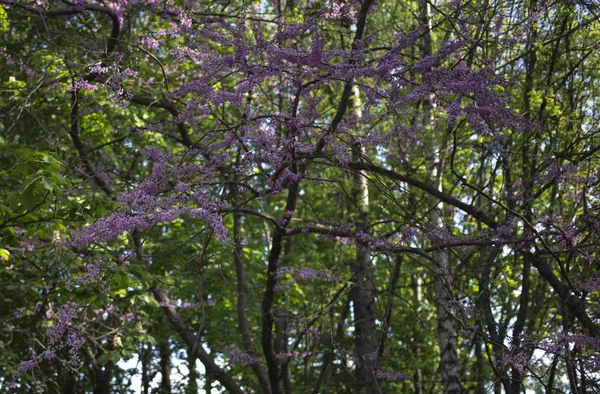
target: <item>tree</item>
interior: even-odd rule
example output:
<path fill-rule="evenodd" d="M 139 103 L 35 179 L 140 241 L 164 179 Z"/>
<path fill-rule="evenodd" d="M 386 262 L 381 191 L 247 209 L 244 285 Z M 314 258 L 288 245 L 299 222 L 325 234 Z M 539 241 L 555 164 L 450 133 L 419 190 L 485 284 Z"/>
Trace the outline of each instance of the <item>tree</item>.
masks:
<path fill-rule="evenodd" d="M 458 392 L 598 392 L 598 238 L 599 181 L 598 164 L 598 6 L 586 1 L 543 0 L 354 2 L 292 1 L 283 2 L 69 1 L 58 2 L 0 1 L 1 42 L 0 153 L 3 192 L 0 197 L 2 344 L 0 359 L 4 387 L 15 392 L 132 392 L 132 377 L 141 374 L 139 391 L 165 393 L 211 391 L 272 393 Z M 139 368 L 127 370 L 123 362 L 139 354 Z M 155 372 L 161 372 L 160 386 L 150 388 Z M 173 373 L 185 361 L 190 373 Z"/>

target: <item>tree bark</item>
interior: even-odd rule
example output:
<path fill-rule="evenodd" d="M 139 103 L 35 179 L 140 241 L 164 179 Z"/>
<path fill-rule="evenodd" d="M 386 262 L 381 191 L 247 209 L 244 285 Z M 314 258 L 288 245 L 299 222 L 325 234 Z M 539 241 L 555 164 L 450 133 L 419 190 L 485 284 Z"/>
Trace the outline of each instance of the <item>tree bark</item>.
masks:
<path fill-rule="evenodd" d="M 353 303 L 355 334 L 356 372 L 355 391 L 360 394 L 368 394 L 377 392 L 377 383 L 375 371 L 377 366 L 377 340 L 375 319 L 376 319 L 374 296 L 374 288 L 369 247 L 359 240 L 356 245 L 356 256 L 353 268 L 354 285 L 350 291 L 350 295 Z M 358 170 L 353 173 L 353 207 L 356 211 L 356 234 L 365 234 L 368 230 L 368 215 L 369 197 L 367 171 Z M 360 162 L 364 154 L 364 149 L 359 142 L 353 141 L 353 162 Z M 354 108 L 357 119 L 361 118 L 361 103 L 358 88 L 354 85 Z"/>
<path fill-rule="evenodd" d="M 475 336 L 475 344 L 476 366 L 476 380 L 477 378 L 475 394 L 486 394 L 485 383 L 485 366 L 483 356 L 483 346 L 481 336 L 478 332 Z"/>
<path fill-rule="evenodd" d="M 435 292 L 437 307 L 438 330 L 440 353 L 440 361 L 439 370 L 441 374 L 443 385 L 443 393 L 448 394 L 462 393 L 457 346 L 457 339 L 454 321 L 454 306 L 451 288 L 452 279 L 448 253 L 447 249 L 438 249 L 433 252 L 432 256 L 436 271 Z M 428 176 L 438 190 L 442 193 L 442 171 L 443 165 L 440 155 L 441 145 L 434 134 L 431 144 L 426 149 L 426 168 Z M 419 0 L 419 23 L 426 28 L 421 39 L 421 49 L 423 57 L 431 56 L 433 52 L 431 29 L 430 4 L 427 0 Z M 443 205 L 441 201 L 433 200 L 434 206 L 430 209 L 429 218 L 429 231 L 439 230 L 444 231 Z M 430 129 L 432 125 L 432 112 L 435 108 L 432 95 L 428 94 L 422 103 L 423 107 L 423 126 Z"/>
<path fill-rule="evenodd" d="M 268 257 L 267 278 L 264 296 L 261 305 L 262 330 L 261 341 L 263 352 L 267 363 L 269 380 L 272 394 L 281 394 L 281 389 L 279 379 L 279 369 L 273 346 L 273 327 L 274 323 L 273 308 L 275 297 L 275 291 L 277 267 L 282 248 L 283 239 L 285 234 L 284 229 L 277 227 L 274 232 Z M 285 211 L 295 212 L 295 210 L 298 197 L 299 187 L 296 183 L 289 186 L 288 196 L 286 203 Z"/>
<path fill-rule="evenodd" d="M 198 377 L 198 372 L 196 366 L 196 358 L 188 349 L 188 358 L 187 356 L 189 374 L 188 375 L 188 382 L 185 390 L 185 394 L 198 394 L 198 385 L 197 381 Z"/>
<path fill-rule="evenodd" d="M 148 344 L 146 350 L 144 348 L 141 356 L 142 370 L 142 394 L 149 394 L 150 386 L 150 365 L 152 358 L 152 345 Z"/>
<path fill-rule="evenodd" d="M 96 380 L 93 393 L 96 394 L 111 394 L 111 387 L 110 383 L 112 376 L 112 372 L 114 367 L 114 363 L 112 360 L 108 360 L 105 364 L 99 365 L 96 371 Z"/>
<path fill-rule="evenodd" d="M 167 338 L 167 340 L 159 345 L 160 367 L 162 378 L 161 377 L 160 392 L 162 394 L 171 394 L 171 352 L 169 343 Z"/>
<path fill-rule="evenodd" d="M 416 365 L 415 388 L 415 394 L 423 394 L 423 379 L 421 365 L 421 342 L 422 338 L 421 334 L 416 336 L 415 353 Z M 422 309 L 421 307 L 422 303 L 422 281 L 420 275 L 413 275 L 412 280 L 412 285 L 414 294 L 415 304 L 415 313 L 419 316 Z"/>

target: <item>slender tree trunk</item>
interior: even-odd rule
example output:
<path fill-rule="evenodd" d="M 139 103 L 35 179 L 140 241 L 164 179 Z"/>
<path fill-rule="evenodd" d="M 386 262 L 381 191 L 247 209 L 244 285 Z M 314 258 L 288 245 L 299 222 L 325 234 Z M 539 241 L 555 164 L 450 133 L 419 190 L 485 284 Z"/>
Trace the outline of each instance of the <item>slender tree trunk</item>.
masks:
<path fill-rule="evenodd" d="M 277 339 L 275 345 L 275 349 L 276 353 L 287 353 L 289 349 L 288 346 L 288 337 L 287 333 L 288 329 L 288 318 L 284 316 L 279 319 L 276 324 L 277 335 Z M 284 394 L 292 394 L 292 385 L 290 373 L 289 363 L 285 363 L 282 367 L 281 371 L 283 380 L 283 390 Z M 287 239 L 286 247 L 291 242 L 291 238 Z"/>
<path fill-rule="evenodd" d="M 110 379 L 111 381 L 114 363 L 111 359 L 104 364 L 99 367 L 97 371 L 97 378 L 93 393 L 96 394 L 110 394 L 111 392 Z"/>
<path fill-rule="evenodd" d="M 189 374 L 188 375 L 188 383 L 185 390 L 185 394 L 198 394 L 198 381 L 197 383 L 198 376 L 198 372 L 196 366 L 196 358 L 192 352 L 188 351 L 188 358 L 187 356 Z"/>
<path fill-rule="evenodd" d="M 457 349 L 457 340 L 453 312 L 455 308 L 452 301 L 451 285 L 452 281 L 447 249 L 437 249 L 432 254 L 434 264 L 437 271 L 435 287 L 435 294 L 437 301 L 437 308 L 438 330 L 440 353 L 440 363 L 439 370 L 441 374 L 443 385 L 443 393 L 448 394 L 461 393 L 460 373 Z M 440 157 L 441 144 L 437 141 L 437 137 L 433 135 L 432 142 L 426 149 L 426 167 L 428 176 L 438 190 L 442 192 L 442 161 Z M 433 52 L 431 29 L 430 5 L 428 0 L 419 0 L 419 15 L 421 25 L 425 27 L 425 31 L 422 36 L 422 57 L 431 56 Z M 444 230 L 443 209 L 443 204 L 435 199 L 429 215 L 429 230 Z M 432 127 L 432 112 L 435 108 L 431 93 L 423 101 L 423 125 L 427 128 Z"/>
<path fill-rule="evenodd" d="M 167 338 L 167 341 L 159 345 L 160 367 L 161 374 L 162 376 L 160 388 L 160 394 L 171 394 L 171 352 L 169 344 Z"/>
<path fill-rule="evenodd" d="M 519 307 L 516 320 L 513 331 L 511 345 L 513 351 L 520 351 L 521 345 L 521 339 L 527 320 L 529 313 L 529 305 L 531 269 L 531 263 L 529 259 L 524 259 L 523 266 Z M 532 117 L 531 102 L 531 93 L 534 88 L 534 82 L 537 59 L 537 50 L 534 44 L 537 34 L 537 29 L 533 26 L 530 33 L 531 42 L 528 46 L 528 52 L 524 59 L 526 72 L 523 94 L 523 109 L 524 117 L 527 122 L 531 121 Z M 538 140 L 538 135 L 534 136 L 525 136 L 522 154 L 524 181 L 523 187 L 524 191 L 524 197 L 527 201 L 531 197 L 533 184 L 533 170 L 536 166 L 535 158 L 537 149 L 531 150 L 531 140 Z M 513 367 L 511 376 L 513 389 L 513 393 L 520 393 L 522 386 L 522 373 L 519 368 Z M 537 0 L 530 0 L 529 5 L 530 18 L 537 10 Z M 531 206 L 529 208 L 523 215 L 529 223 L 533 221 Z M 524 231 L 524 237 L 531 236 L 531 232 L 527 227 Z"/>
<path fill-rule="evenodd" d="M 356 257 L 353 268 L 355 284 L 350 293 L 354 308 L 355 330 L 356 376 L 355 384 L 357 393 L 363 394 L 369 394 L 377 392 L 377 384 L 375 372 L 377 361 L 377 341 L 375 319 L 374 288 L 369 248 L 359 241 L 356 246 Z M 366 171 L 355 171 L 353 177 L 353 208 L 357 211 L 356 224 L 356 234 L 365 233 L 368 227 L 368 215 L 369 196 L 367 175 Z M 361 162 L 365 150 L 358 141 L 353 143 L 353 162 Z M 354 86 L 354 105 L 357 118 L 361 118 L 361 106 L 358 88 Z"/>
<path fill-rule="evenodd" d="M 211 375 L 206 375 L 206 378 L 204 386 L 204 390 L 207 394 L 212 392 L 213 383 L 213 379 Z"/>
<path fill-rule="evenodd" d="M 504 331 L 495 320 L 491 306 L 490 283 L 491 268 L 497 256 L 500 252 L 500 247 L 497 247 L 490 252 L 485 262 L 478 284 L 481 293 L 477 297 L 479 309 L 483 312 L 482 326 L 487 327 L 489 338 L 493 352 L 497 362 L 503 358 L 505 350 L 503 344 L 506 336 Z M 495 369 L 498 378 L 494 382 L 494 392 L 499 394 L 504 386 L 506 394 L 513 394 L 511 380 L 504 366 L 500 365 Z M 490 362 L 492 361 L 490 356 Z"/>
<path fill-rule="evenodd" d="M 292 382 L 289 364 L 291 363 L 287 362 L 282 365 L 283 383 L 283 388 L 284 394 L 292 394 Z M 283 317 L 279 320 L 282 322 L 281 333 L 282 331 L 281 337 L 282 341 L 281 346 L 281 353 L 286 353 L 289 351 L 288 336 L 288 331 L 289 321 L 287 317 Z M 290 263 L 289 258 L 292 252 L 293 240 L 294 238 L 290 237 L 286 239 L 284 247 L 284 260 L 286 263 L 286 265 Z"/>
<path fill-rule="evenodd" d="M 417 338 L 414 351 L 415 351 L 416 366 L 415 385 L 415 394 L 423 394 L 423 381 L 421 365 L 421 345 L 420 343 L 422 339 L 420 334 L 419 336 L 417 333 L 416 338 Z M 422 288 L 421 277 L 417 275 L 412 275 L 412 285 L 414 294 L 415 304 L 415 313 L 419 316 L 421 312 L 422 308 Z"/>
<path fill-rule="evenodd" d="M 485 370 L 483 356 L 483 346 L 481 336 L 480 334 L 476 334 L 475 339 L 475 344 L 476 366 L 476 377 L 477 381 L 475 394 L 486 394 L 485 385 Z"/>
<path fill-rule="evenodd" d="M 148 344 L 146 349 L 143 350 L 141 362 L 142 364 L 142 394 L 149 394 L 150 386 L 150 365 L 152 358 L 152 345 Z"/>
<path fill-rule="evenodd" d="M 73 394 L 76 392 L 77 388 L 77 381 L 73 373 L 67 369 L 63 371 L 63 383 L 62 394 Z"/>
<path fill-rule="evenodd" d="M 554 384 L 556 373 L 556 368 L 558 364 L 558 356 L 554 356 L 554 357 L 550 370 L 548 381 L 548 383 L 546 387 L 546 394 L 550 394 L 554 393 Z"/>

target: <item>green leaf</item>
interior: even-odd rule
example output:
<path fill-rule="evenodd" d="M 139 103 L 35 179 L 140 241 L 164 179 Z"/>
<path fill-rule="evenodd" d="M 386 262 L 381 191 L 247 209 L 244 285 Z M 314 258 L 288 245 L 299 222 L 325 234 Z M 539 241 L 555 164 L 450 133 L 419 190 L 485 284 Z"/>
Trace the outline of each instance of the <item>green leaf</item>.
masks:
<path fill-rule="evenodd" d="M 28 189 L 23 192 L 22 197 L 22 201 L 21 199 L 24 208 L 29 211 L 33 209 L 37 203 L 33 190 L 29 189 Z"/>

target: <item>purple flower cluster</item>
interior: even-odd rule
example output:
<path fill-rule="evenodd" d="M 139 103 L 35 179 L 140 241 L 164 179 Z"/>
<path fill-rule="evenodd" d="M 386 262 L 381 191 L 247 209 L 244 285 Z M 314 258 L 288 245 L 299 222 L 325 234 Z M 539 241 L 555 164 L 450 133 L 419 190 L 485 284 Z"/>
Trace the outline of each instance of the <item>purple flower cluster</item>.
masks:
<path fill-rule="evenodd" d="M 499 366 L 504 368 L 508 366 L 512 366 L 522 373 L 525 368 L 529 367 L 529 359 L 525 353 L 520 352 L 515 354 L 508 353 L 503 355 L 502 359 L 498 362 Z"/>
<path fill-rule="evenodd" d="M 278 268 L 275 274 L 275 278 L 279 278 L 286 274 L 290 274 L 295 277 L 304 280 L 325 279 L 331 281 L 337 281 L 338 279 L 336 276 L 328 272 L 316 270 L 305 267 L 298 268 L 294 268 L 287 266 L 282 267 Z"/>
<path fill-rule="evenodd" d="M 265 360 L 252 354 L 244 352 L 237 348 L 235 348 L 230 354 L 230 358 L 229 363 L 233 365 L 236 364 L 240 364 L 244 366 L 255 364 L 259 364 Z"/>
<path fill-rule="evenodd" d="M 282 227 L 284 227 L 288 224 L 292 217 L 293 217 L 294 213 L 293 211 L 285 211 L 282 218 L 279 223 Z"/>
<path fill-rule="evenodd" d="M 51 346 L 43 352 L 33 357 L 32 359 L 21 362 L 17 368 L 17 372 L 10 381 L 5 385 L 10 388 L 15 387 L 18 374 L 29 372 L 44 361 L 52 359 L 58 350 L 68 347 L 71 361 L 75 363 L 79 361 L 77 354 L 79 350 L 85 342 L 84 338 L 78 335 L 73 320 L 76 316 L 78 311 L 76 306 L 72 304 L 67 304 L 59 308 L 55 324 L 46 331 L 48 342 Z M 66 332 L 66 340 L 63 339 Z"/>
<path fill-rule="evenodd" d="M 312 352 L 310 351 L 301 352 L 297 351 L 288 351 L 290 352 L 274 354 L 277 359 L 288 358 L 308 357 L 308 356 L 312 355 Z"/>
<path fill-rule="evenodd" d="M 85 284 L 91 282 L 100 280 L 102 276 L 103 271 L 106 267 L 106 265 L 99 261 L 94 261 L 83 265 L 86 267 L 86 272 L 85 274 L 67 282 L 67 286 L 73 287 L 79 284 Z"/>
<path fill-rule="evenodd" d="M 79 90 L 93 91 L 97 90 L 98 86 L 90 84 L 87 80 L 81 79 L 80 80 L 75 82 L 68 90 L 68 92 L 75 92 Z"/>
<path fill-rule="evenodd" d="M 382 379 L 386 381 L 394 381 L 407 380 L 411 380 L 411 376 L 406 372 L 402 372 L 402 373 L 394 371 L 390 368 L 388 367 L 386 371 L 385 372 L 378 369 L 376 372 L 376 378 L 378 379 Z"/>

